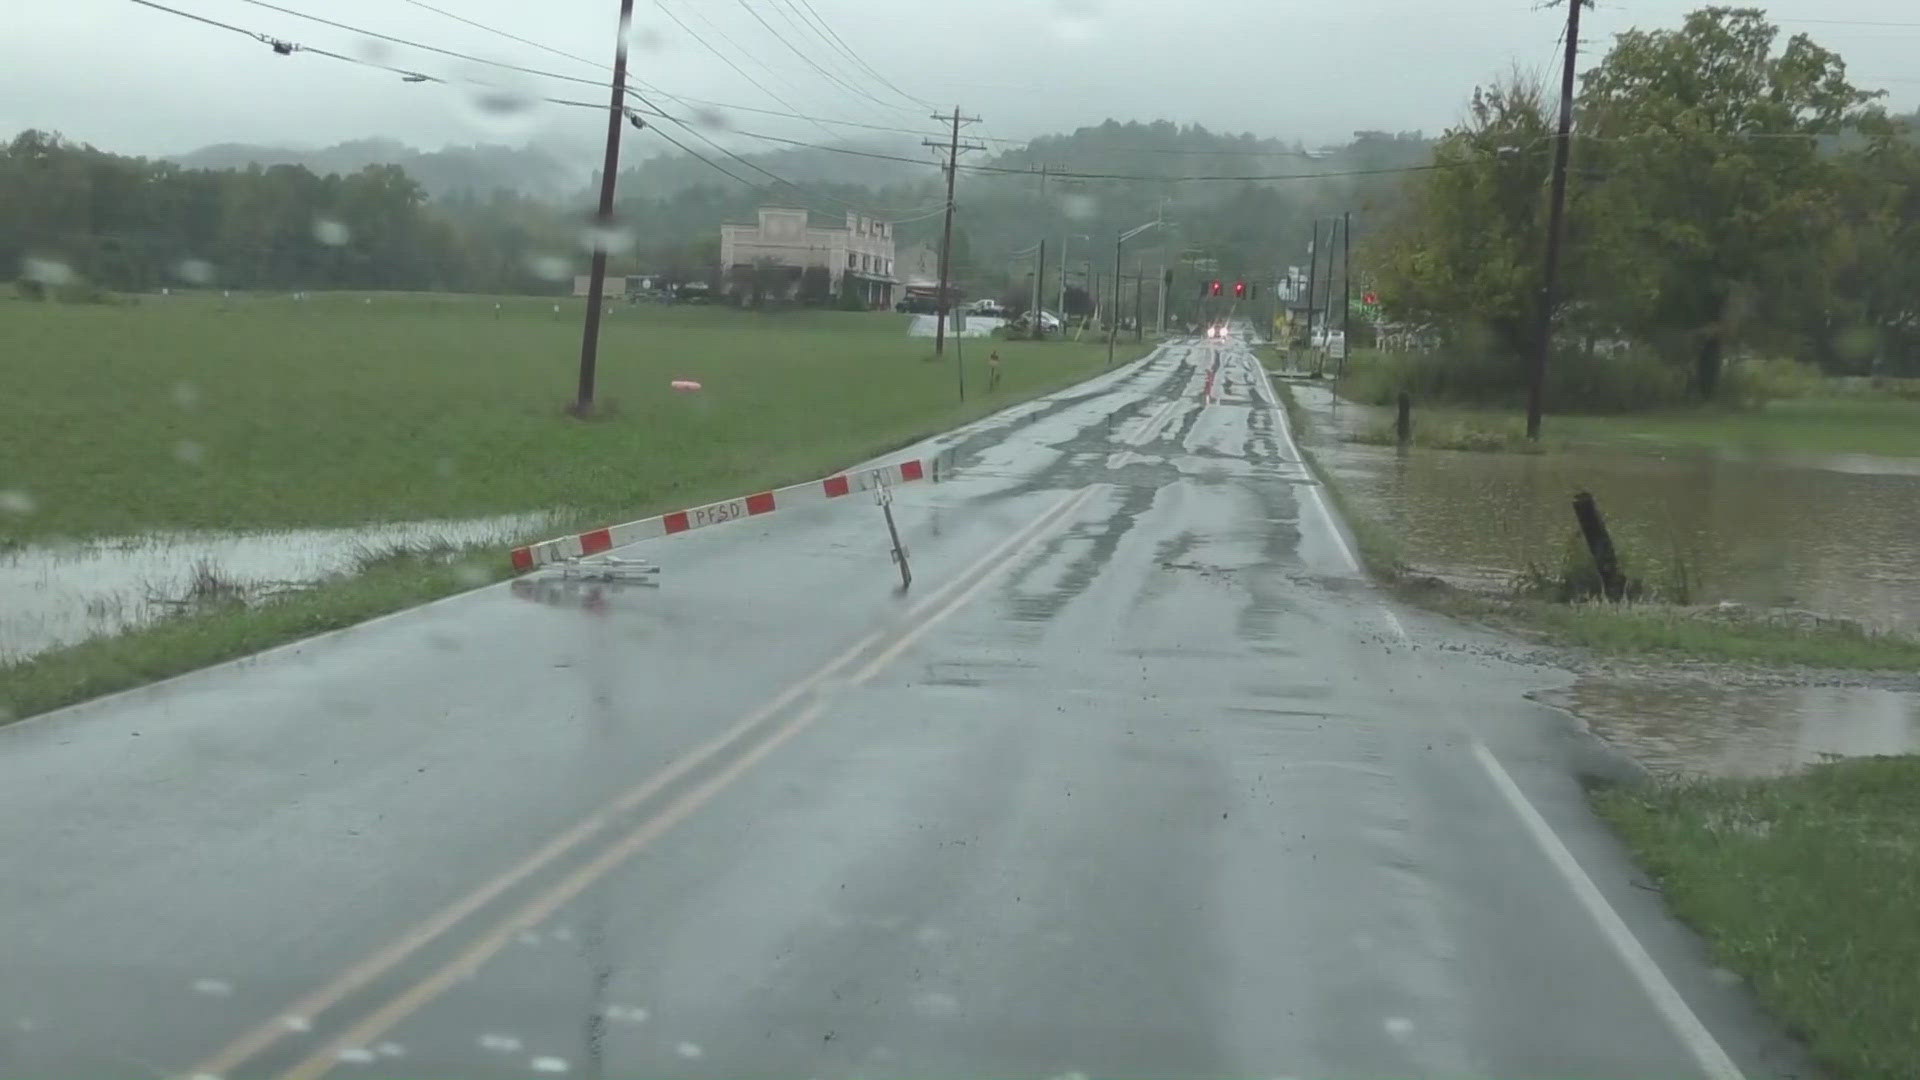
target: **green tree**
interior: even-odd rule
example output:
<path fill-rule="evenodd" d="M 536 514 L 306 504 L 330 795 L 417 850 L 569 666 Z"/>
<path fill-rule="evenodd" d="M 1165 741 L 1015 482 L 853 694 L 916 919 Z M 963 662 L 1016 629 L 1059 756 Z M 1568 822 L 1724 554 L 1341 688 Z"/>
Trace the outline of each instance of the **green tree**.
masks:
<path fill-rule="evenodd" d="M 1517 74 L 1496 85 L 1475 89 L 1465 124 L 1447 131 L 1434 148 L 1434 168 L 1411 183 L 1407 206 L 1372 240 L 1364 253 L 1386 302 L 1399 318 L 1435 323 L 1453 338 L 1485 342 L 1506 361 L 1516 379 L 1536 329 L 1546 214 L 1545 187 L 1551 164 L 1552 123 L 1538 82 Z"/>
<path fill-rule="evenodd" d="M 1632 279 L 1594 299 L 1674 359 L 1690 363 L 1692 388 L 1703 397 L 1714 394 L 1727 350 L 1778 329 L 1776 315 L 1791 310 L 1796 293 L 1815 287 L 1823 205 L 1833 190 L 1835 164 L 1821 153 L 1820 141 L 1856 125 L 1873 95 L 1848 84 L 1840 57 L 1797 34 L 1775 53 L 1776 30 L 1758 9 L 1711 7 L 1690 13 L 1681 29 L 1623 32 L 1602 62 L 1584 76 L 1579 106 L 1583 162 L 1606 176 L 1589 208 L 1636 270 Z"/>

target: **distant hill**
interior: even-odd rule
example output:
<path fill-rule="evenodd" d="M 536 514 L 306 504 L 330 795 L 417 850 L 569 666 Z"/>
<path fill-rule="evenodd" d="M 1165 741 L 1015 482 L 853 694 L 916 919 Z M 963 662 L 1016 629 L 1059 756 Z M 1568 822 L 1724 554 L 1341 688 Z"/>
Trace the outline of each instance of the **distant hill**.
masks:
<path fill-rule="evenodd" d="M 545 150 L 494 145 L 452 146 L 436 151 L 422 151 L 390 139 L 352 140 L 316 150 L 228 143 L 209 146 L 170 159 L 186 167 L 228 169 L 285 164 L 303 166 L 318 174 L 357 172 L 371 164 L 398 164 L 432 195 L 441 196 L 464 191 L 480 196 L 499 188 L 541 197 L 562 197 L 587 186 L 590 170 L 566 163 Z"/>

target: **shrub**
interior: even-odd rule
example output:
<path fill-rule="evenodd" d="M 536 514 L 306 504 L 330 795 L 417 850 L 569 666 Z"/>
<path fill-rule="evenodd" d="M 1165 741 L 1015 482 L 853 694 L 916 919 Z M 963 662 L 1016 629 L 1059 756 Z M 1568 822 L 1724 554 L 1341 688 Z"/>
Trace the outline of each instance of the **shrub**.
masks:
<path fill-rule="evenodd" d="M 1419 402 L 1488 404 L 1515 407 L 1524 403 L 1529 372 L 1525 361 L 1491 351 L 1453 346 L 1427 353 L 1386 353 L 1356 349 L 1340 387 L 1344 397 L 1367 404 L 1391 405 L 1404 388 Z M 1631 348 L 1587 353 L 1580 348 L 1558 349 L 1548 365 L 1544 403 L 1550 411 L 1565 413 L 1606 413 L 1631 411 L 1681 402 L 1686 394 L 1686 374 L 1647 349 Z"/>
<path fill-rule="evenodd" d="M 1745 407 L 1757 406 L 1772 400 L 1806 397 L 1816 393 L 1823 383 L 1819 370 L 1810 365 L 1782 357 L 1764 359 L 1748 359 L 1727 365 L 1722 374 L 1719 390 L 1720 397 L 1729 404 Z"/>

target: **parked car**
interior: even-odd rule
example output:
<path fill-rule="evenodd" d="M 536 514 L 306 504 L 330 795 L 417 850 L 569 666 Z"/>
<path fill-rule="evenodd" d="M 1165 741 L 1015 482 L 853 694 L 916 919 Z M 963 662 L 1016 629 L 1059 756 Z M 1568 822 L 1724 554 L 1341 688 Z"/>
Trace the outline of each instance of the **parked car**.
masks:
<path fill-rule="evenodd" d="M 983 299 L 975 302 L 967 308 L 969 314 L 991 317 L 1008 317 L 1009 311 L 995 299 Z"/>
<path fill-rule="evenodd" d="M 1042 310 L 1039 314 L 1042 333 L 1058 333 L 1062 328 L 1063 324 L 1061 319 L 1049 312 Z M 1011 329 L 1017 334 L 1031 334 L 1032 325 L 1029 315 L 1024 314 L 1009 324 Z"/>

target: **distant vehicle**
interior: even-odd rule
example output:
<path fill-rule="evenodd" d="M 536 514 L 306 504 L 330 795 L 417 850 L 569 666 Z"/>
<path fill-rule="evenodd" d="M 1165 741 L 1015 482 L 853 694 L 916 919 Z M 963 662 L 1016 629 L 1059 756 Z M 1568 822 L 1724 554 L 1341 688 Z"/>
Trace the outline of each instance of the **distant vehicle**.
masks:
<path fill-rule="evenodd" d="M 983 299 L 973 303 L 967 309 L 969 314 L 991 317 L 1008 317 L 1009 311 L 995 299 Z"/>
<path fill-rule="evenodd" d="M 935 314 L 939 310 L 935 298 L 926 296 L 910 295 L 895 303 L 894 310 L 899 313 L 918 314 Z"/>
<path fill-rule="evenodd" d="M 1229 337 L 1229 328 L 1225 323 L 1219 324 L 1212 324 L 1207 327 L 1205 332 L 1207 339 L 1218 340 L 1223 340 Z"/>
<path fill-rule="evenodd" d="M 1039 314 L 1041 329 L 1043 333 L 1052 333 L 1059 332 L 1063 326 L 1062 320 L 1053 314 L 1042 310 Z M 1026 333 L 1031 332 L 1032 322 L 1028 315 L 1024 314 L 1010 324 L 1015 332 Z"/>

